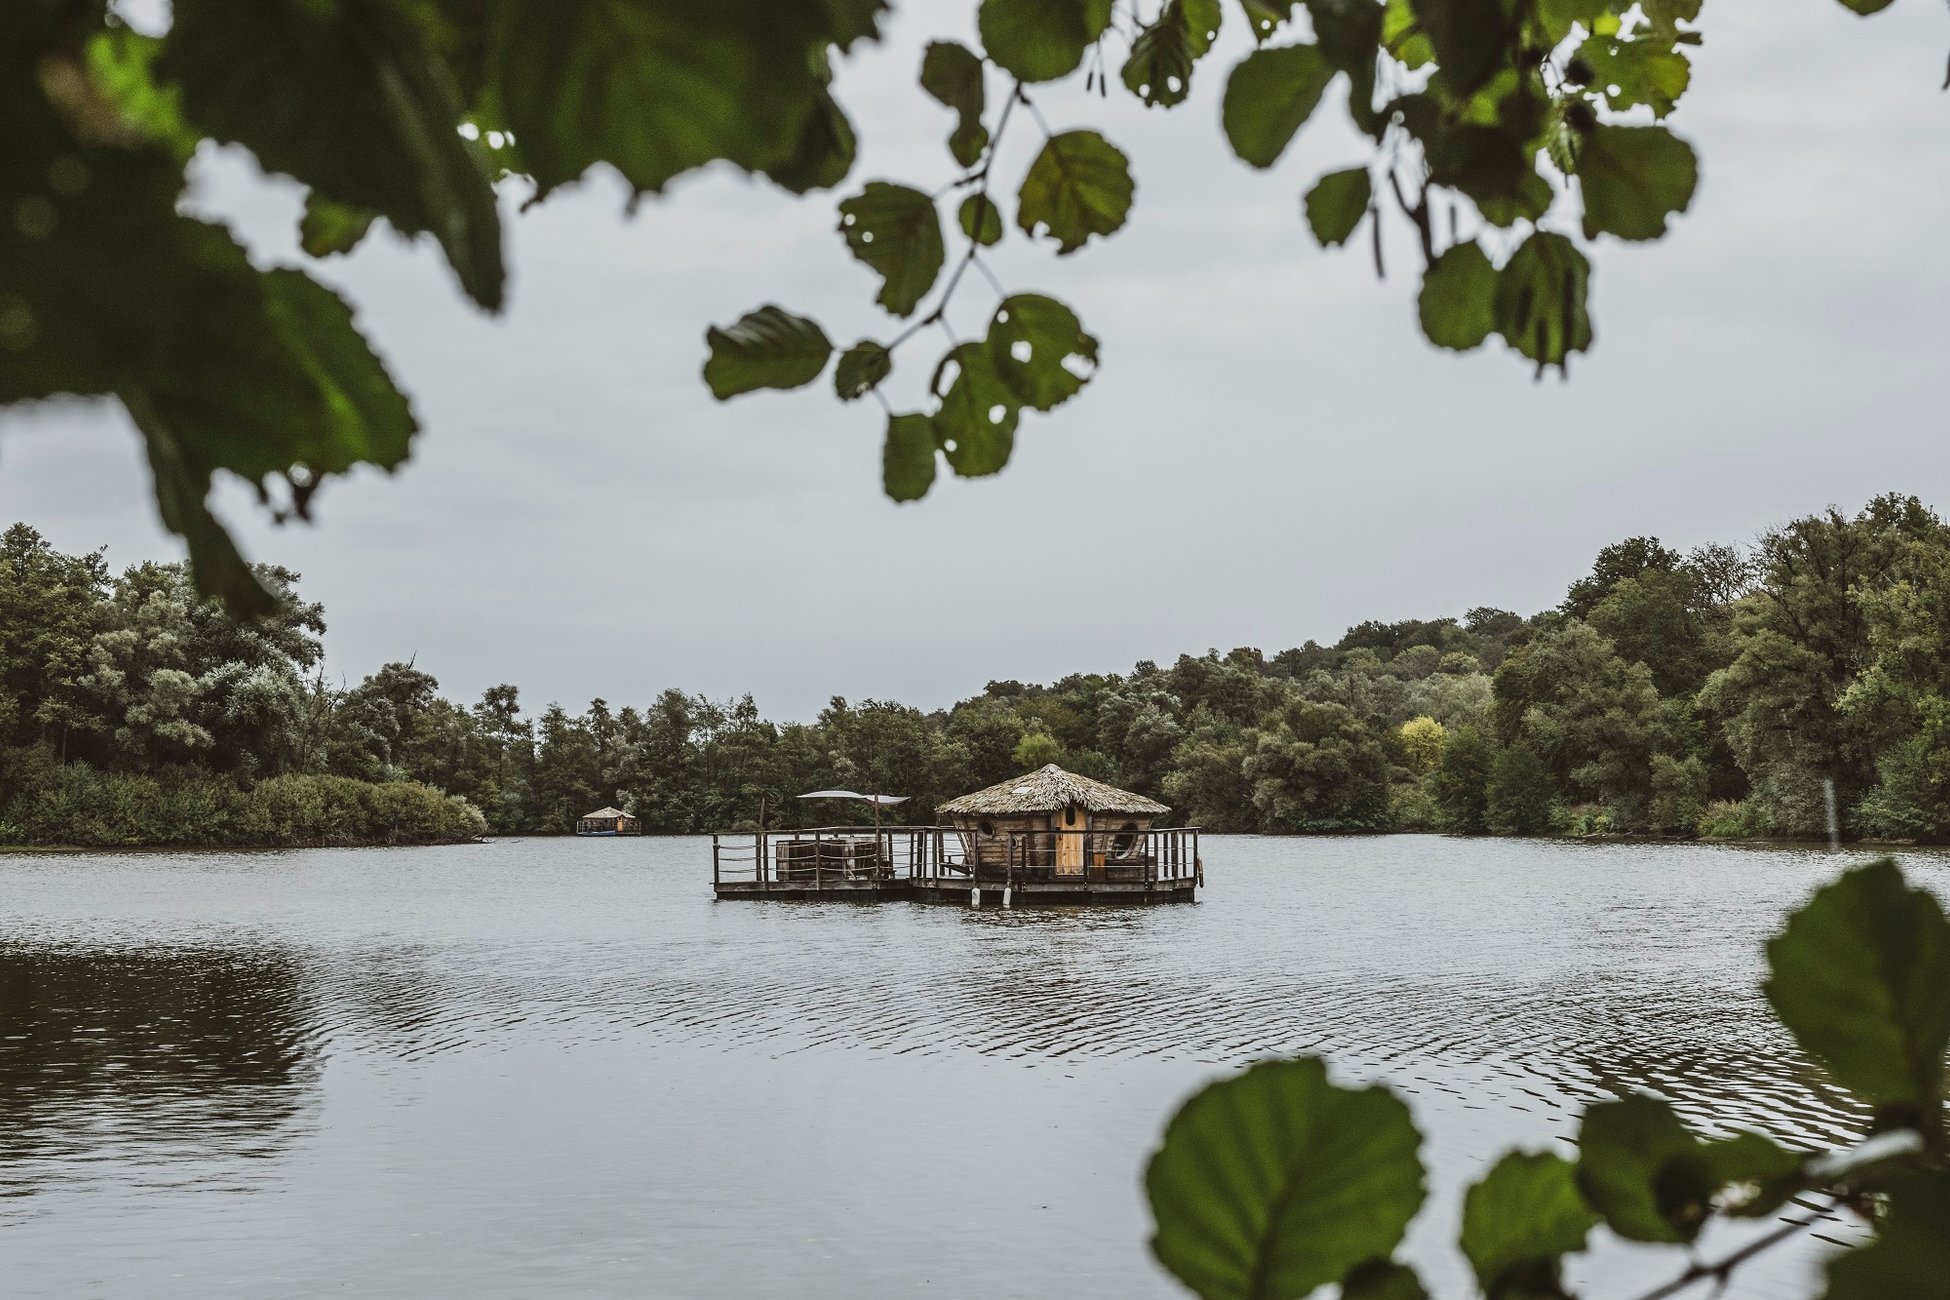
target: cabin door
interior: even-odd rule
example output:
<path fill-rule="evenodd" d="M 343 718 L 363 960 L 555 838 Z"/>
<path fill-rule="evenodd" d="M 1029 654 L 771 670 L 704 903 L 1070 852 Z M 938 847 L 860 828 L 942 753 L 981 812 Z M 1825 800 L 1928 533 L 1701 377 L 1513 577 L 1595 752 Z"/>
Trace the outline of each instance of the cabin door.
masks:
<path fill-rule="evenodd" d="M 1081 876 L 1084 871 L 1084 829 L 1083 818 L 1074 804 L 1053 818 L 1057 831 L 1056 838 L 1055 873 L 1060 876 Z"/>

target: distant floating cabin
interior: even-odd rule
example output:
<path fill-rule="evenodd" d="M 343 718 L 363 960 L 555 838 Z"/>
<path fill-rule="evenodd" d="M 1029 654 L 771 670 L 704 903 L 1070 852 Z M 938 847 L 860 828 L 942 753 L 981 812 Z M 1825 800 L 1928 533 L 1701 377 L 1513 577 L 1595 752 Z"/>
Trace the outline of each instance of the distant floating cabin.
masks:
<path fill-rule="evenodd" d="M 1170 814 L 1168 805 L 1052 765 L 948 802 L 937 809 L 942 824 L 931 826 L 833 826 L 787 832 L 713 835 L 713 887 L 718 898 L 902 899 L 1010 906 L 1014 902 L 1084 903 L 1192 901 L 1203 880 L 1198 827 L 1158 828 L 1155 821 Z"/>
<path fill-rule="evenodd" d="M 579 818 L 576 823 L 576 834 L 583 836 L 635 835 L 641 833 L 641 823 L 634 815 L 613 807 L 604 807 Z"/>

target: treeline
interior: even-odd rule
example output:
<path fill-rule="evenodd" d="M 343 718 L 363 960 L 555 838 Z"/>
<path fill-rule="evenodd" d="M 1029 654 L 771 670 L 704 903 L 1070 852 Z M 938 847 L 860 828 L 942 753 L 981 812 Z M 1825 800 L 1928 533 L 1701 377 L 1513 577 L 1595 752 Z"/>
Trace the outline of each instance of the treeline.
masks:
<path fill-rule="evenodd" d="M 1000 682 L 944 711 L 837 698 L 811 723 L 766 721 L 749 698 L 720 703 L 668 689 L 645 707 L 523 710 L 516 687 L 496 685 L 470 706 L 444 699 L 434 678 L 412 664 L 390 664 L 351 688 L 330 688 L 317 673 L 321 611 L 297 600 L 293 574 L 265 571 L 288 600 L 284 619 L 242 630 L 193 600 L 175 566 L 142 565 L 111 581 L 98 556 L 60 557 L 24 527 L 5 535 L 0 722 L 12 739 L 0 835 L 60 839 L 48 791 L 83 765 L 94 779 L 219 780 L 247 793 L 295 779 L 418 784 L 454 795 L 496 831 L 567 831 L 577 816 L 606 803 L 632 809 L 650 831 L 687 832 L 753 825 L 804 825 L 858 814 L 796 801 L 798 792 L 835 786 L 916 796 L 902 811 L 922 821 L 944 800 L 1050 761 L 1166 800 L 1181 818 L 1216 830 L 1800 836 L 1825 834 L 1825 783 L 1832 783 L 1846 835 L 1919 840 L 1950 839 L 1950 530 L 1919 500 L 1888 495 L 1851 517 L 1832 511 L 1775 528 L 1747 547 L 1711 546 L 1684 555 L 1645 537 L 1607 546 L 1558 607 L 1530 617 L 1482 607 L 1457 618 L 1360 624 L 1332 645 L 1213 653 L 1041 685 Z M 256 824 L 242 811 L 229 824 L 247 836 Z"/>

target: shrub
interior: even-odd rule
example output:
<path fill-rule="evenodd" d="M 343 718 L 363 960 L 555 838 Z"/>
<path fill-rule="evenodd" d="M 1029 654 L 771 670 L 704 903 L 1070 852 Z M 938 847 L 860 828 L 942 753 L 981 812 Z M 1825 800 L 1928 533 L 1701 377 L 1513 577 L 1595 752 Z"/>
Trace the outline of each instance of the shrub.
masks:
<path fill-rule="evenodd" d="M 1703 837 L 1716 838 L 1761 838 L 1774 833 L 1774 827 L 1762 806 L 1754 800 L 1736 801 L 1719 800 L 1709 803 L 1701 813 L 1696 824 L 1697 833 Z"/>

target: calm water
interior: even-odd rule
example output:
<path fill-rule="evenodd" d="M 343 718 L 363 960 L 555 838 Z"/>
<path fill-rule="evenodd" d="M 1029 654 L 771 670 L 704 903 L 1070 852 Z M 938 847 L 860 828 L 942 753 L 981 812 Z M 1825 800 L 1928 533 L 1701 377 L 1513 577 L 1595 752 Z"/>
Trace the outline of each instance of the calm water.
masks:
<path fill-rule="evenodd" d="M 1323 1053 L 1347 1080 L 1383 1079 L 1407 1095 L 1427 1136 L 1435 1195 L 1409 1242 L 1418 1263 L 1455 1293 L 1465 1274 L 1447 1241 L 1460 1188 L 1509 1145 L 1562 1148 L 1577 1104 L 1631 1087 L 1659 1090 L 1708 1127 L 1751 1125 L 1806 1144 L 1841 1140 L 1851 1116 L 1768 1020 L 1757 991 L 1760 942 L 1839 862 L 1815 851 L 1387 838 L 1333 840 L 1207 839 L 1207 897 L 1193 907 L 993 912 L 911 904 L 713 903 L 704 840 L 517 840 L 456 848 L 237 855 L 0 856 L 0 1289 L 10 1296 L 398 1295 L 437 1296 L 1168 1297 L 1178 1290 L 1149 1263 L 1138 1173 L 1171 1106 L 1201 1081 L 1269 1053 Z M 1827 1247 L 1816 1241 L 1739 1275 L 1733 1295 L 1796 1295 Z M 1638 1251 L 1607 1244 L 1581 1267 L 1599 1300 L 1665 1276 Z M 1909 855 L 1912 873 L 1950 895 L 1950 858 Z"/>

